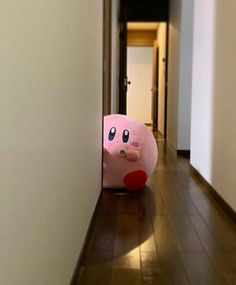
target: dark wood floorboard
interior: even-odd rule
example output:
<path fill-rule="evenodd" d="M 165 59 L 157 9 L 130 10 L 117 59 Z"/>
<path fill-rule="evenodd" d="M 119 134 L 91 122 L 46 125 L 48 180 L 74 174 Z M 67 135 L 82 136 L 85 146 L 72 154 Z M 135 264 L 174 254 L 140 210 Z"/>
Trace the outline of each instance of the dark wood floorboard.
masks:
<path fill-rule="evenodd" d="M 103 190 L 98 205 L 93 224 L 81 262 L 81 267 L 78 276 L 77 285 L 91 285 L 95 284 L 112 285 L 120 284 L 145 285 L 157 284 L 199 285 L 236 285 L 236 226 L 228 217 L 201 183 L 189 169 L 189 159 L 177 157 L 171 146 L 156 135 L 159 151 L 158 165 L 143 191 L 136 193 L 130 193 L 120 189 L 116 190 Z"/>

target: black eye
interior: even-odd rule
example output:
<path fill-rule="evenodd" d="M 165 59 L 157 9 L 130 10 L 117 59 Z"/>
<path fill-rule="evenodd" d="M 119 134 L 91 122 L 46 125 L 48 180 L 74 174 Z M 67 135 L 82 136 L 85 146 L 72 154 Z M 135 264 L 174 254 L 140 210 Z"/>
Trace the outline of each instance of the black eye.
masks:
<path fill-rule="evenodd" d="M 123 142 L 126 143 L 128 142 L 129 136 L 129 132 L 126 128 L 123 132 Z"/>
<path fill-rule="evenodd" d="M 111 142 L 114 138 L 116 133 L 116 128 L 114 127 L 113 126 L 110 130 L 108 137 L 108 138 Z"/>

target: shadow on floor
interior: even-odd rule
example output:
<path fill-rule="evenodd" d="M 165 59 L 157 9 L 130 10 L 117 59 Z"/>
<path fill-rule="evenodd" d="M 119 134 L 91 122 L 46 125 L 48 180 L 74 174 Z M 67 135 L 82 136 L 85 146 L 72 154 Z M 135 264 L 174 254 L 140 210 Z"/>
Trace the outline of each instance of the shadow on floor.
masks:
<path fill-rule="evenodd" d="M 85 253 L 82 262 L 85 266 L 86 263 L 93 264 L 102 263 L 106 257 L 106 261 L 113 261 L 121 256 L 129 255 L 135 256 L 135 252 L 139 247 L 139 245 L 147 241 L 149 237 L 153 235 L 153 229 L 150 221 L 152 220 L 156 213 L 156 209 L 154 193 L 147 185 L 143 190 L 135 193 L 127 191 L 123 189 L 103 189 L 98 204 L 92 229 L 90 234 L 90 238 L 87 245 L 86 254 Z M 91 256 L 96 254 L 103 258 L 90 258 Z"/>

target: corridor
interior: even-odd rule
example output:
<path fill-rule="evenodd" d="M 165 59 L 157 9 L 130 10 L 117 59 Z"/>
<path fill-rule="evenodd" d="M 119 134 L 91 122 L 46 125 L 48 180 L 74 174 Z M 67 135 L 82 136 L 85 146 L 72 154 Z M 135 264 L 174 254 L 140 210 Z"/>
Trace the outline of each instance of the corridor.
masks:
<path fill-rule="evenodd" d="M 171 146 L 162 139 L 158 140 L 159 157 L 157 168 L 143 191 L 134 194 L 121 191 L 103 190 L 99 200 L 92 227 L 87 240 L 86 248 L 82 257 L 82 264 L 77 281 L 77 285 L 92 285 L 96 284 L 111 285 L 161 284 L 182 285 L 189 284 L 208 285 L 227 284 L 231 285 L 236 284 L 236 226 L 226 215 L 205 188 L 189 169 L 189 160 L 185 158 L 177 158 Z"/>

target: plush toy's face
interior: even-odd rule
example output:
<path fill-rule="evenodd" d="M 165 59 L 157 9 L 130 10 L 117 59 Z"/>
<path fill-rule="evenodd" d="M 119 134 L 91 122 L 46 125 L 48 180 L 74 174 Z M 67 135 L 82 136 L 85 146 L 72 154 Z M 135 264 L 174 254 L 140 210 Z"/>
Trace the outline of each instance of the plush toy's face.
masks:
<path fill-rule="evenodd" d="M 139 171 L 138 177 L 139 179 L 142 175 L 146 177 L 151 174 L 156 164 L 157 158 L 157 148 L 155 140 L 151 132 L 147 129 L 145 125 L 136 120 L 123 115 L 112 115 L 104 117 L 104 178 L 104 187 L 126 187 L 125 179 L 126 175 L 135 172 Z"/>
<path fill-rule="evenodd" d="M 137 160 L 141 157 L 139 157 L 142 148 L 144 136 L 142 134 L 142 129 L 139 130 L 139 125 L 136 121 L 130 120 L 123 116 L 119 115 L 113 115 L 105 118 L 105 126 L 104 143 L 104 147 L 110 154 L 115 156 L 124 157 L 128 160 Z"/>

